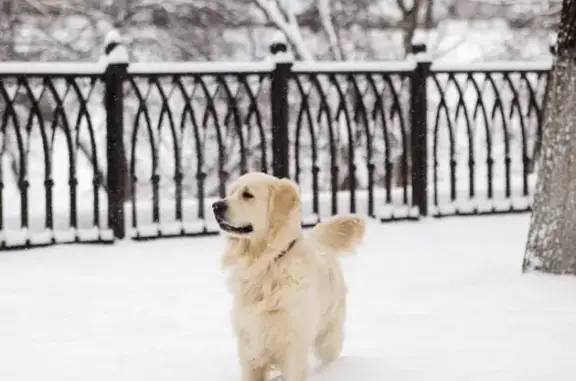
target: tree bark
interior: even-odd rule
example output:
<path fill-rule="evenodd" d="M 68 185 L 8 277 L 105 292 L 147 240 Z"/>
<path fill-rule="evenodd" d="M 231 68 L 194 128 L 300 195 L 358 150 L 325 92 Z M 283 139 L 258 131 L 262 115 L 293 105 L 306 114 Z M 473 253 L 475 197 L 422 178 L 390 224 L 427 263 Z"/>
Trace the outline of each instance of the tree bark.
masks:
<path fill-rule="evenodd" d="M 542 149 L 538 171 L 538 178 L 527 244 L 523 264 L 523 271 L 538 271 L 557 274 L 576 274 L 576 110 L 575 106 L 576 102 L 576 0 L 564 0 L 563 4 L 558 36 L 557 57 L 553 68 L 552 83 L 549 89 L 549 101 L 546 107 Z"/>

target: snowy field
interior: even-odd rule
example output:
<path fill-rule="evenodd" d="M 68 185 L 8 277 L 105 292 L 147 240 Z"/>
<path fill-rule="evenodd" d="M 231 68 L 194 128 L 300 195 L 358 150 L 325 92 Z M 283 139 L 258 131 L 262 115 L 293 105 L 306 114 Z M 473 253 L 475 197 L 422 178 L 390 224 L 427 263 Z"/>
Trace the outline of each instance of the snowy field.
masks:
<path fill-rule="evenodd" d="M 464 217 L 389 224 L 371 224 L 366 240 L 357 256 L 343 259 L 350 290 L 347 335 L 343 357 L 326 369 L 314 373 L 312 381 L 474 381 L 573 381 L 576 368 L 574 357 L 576 350 L 576 279 L 532 274 L 522 276 L 520 270 L 529 215 L 491 217 Z M 163 381 L 195 380 L 218 381 L 239 381 L 234 342 L 229 322 L 230 300 L 218 265 L 223 244 L 219 237 L 161 240 L 142 243 L 123 242 L 113 246 L 63 246 L 0 254 L 0 380 Z"/>

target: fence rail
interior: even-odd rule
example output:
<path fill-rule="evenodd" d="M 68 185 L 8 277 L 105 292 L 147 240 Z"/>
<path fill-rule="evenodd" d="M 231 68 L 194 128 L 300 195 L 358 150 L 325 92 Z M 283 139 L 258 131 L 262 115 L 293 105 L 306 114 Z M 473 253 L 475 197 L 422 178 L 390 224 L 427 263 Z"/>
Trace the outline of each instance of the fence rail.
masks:
<path fill-rule="evenodd" d="M 0 63 L 0 249 L 70 242 L 110 242 L 125 236 L 137 239 L 216 233 L 218 229 L 209 210 L 212 200 L 224 196 L 229 180 L 251 169 L 294 178 L 302 189 L 304 224 L 313 224 L 330 215 L 341 212 L 356 212 L 385 221 L 445 215 L 528 211 L 534 186 L 534 169 L 539 149 L 551 62 L 511 62 L 448 66 L 417 59 L 404 62 L 374 62 L 366 63 L 306 62 L 125 64 Z"/>

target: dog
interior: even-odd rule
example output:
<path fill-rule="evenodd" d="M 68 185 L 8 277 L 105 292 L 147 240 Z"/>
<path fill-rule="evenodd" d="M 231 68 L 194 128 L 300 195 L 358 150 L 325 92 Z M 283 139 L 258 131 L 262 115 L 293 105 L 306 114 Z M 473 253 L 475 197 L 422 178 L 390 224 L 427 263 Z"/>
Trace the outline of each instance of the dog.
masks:
<path fill-rule="evenodd" d="M 313 349 L 317 359 L 324 365 L 338 358 L 342 350 L 347 290 L 337 257 L 341 254 L 353 252 L 365 234 L 365 220 L 356 215 L 336 216 L 319 223 L 309 231 L 302 230 L 299 189 L 294 182 L 258 172 L 252 172 L 243 175 L 232 184 L 225 199 L 213 203 L 213 213 L 227 242 L 222 261 L 223 269 L 230 269 L 229 288 L 233 297 L 232 318 L 237 340 L 237 350 L 242 372 L 242 381 L 266 381 L 271 369 L 279 369 L 285 381 L 306 381 L 308 370 L 308 352 Z"/>

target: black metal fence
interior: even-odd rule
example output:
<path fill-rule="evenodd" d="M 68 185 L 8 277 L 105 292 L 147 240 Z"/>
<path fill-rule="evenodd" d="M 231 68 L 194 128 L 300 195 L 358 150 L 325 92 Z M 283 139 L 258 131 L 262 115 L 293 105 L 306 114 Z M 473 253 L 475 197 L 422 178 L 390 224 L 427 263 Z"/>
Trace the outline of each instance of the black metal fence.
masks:
<path fill-rule="evenodd" d="M 302 190 L 304 223 L 310 225 L 334 213 L 355 211 L 384 221 L 434 216 L 522 211 L 529 210 L 542 125 L 542 115 L 551 62 L 510 62 L 454 67 L 417 60 L 404 62 L 336 63 L 303 62 L 137 64 L 0 64 L 0 249 L 70 242 L 110 242 L 126 236 L 137 239 L 216 233 L 217 227 L 210 212 L 211 201 L 224 195 L 229 180 L 249 170 L 265 171 L 297 180 Z"/>

